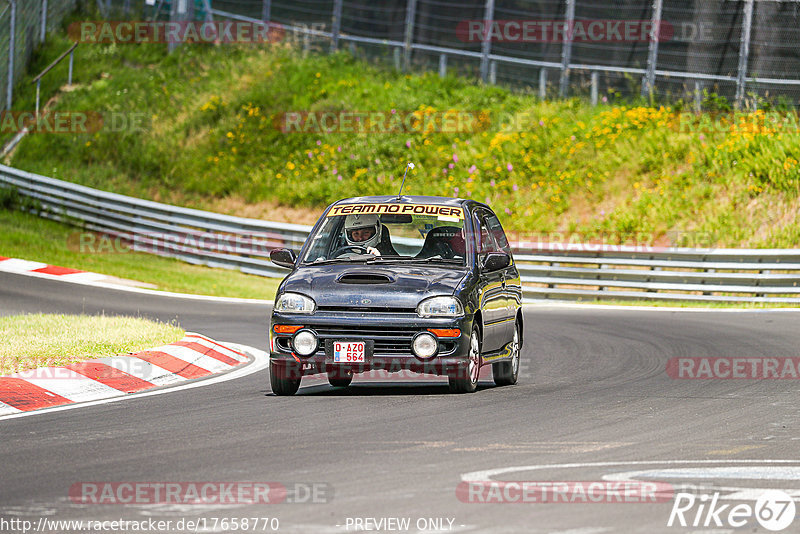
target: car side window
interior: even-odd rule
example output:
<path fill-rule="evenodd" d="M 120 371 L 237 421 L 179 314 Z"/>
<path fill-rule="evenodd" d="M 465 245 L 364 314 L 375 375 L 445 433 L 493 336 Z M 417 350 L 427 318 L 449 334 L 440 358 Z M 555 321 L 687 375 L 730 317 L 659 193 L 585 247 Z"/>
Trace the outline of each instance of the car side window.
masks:
<path fill-rule="evenodd" d="M 480 241 L 478 249 L 480 254 L 484 254 L 492 252 L 498 252 L 499 250 L 491 231 L 491 228 L 486 218 L 487 214 L 485 211 L 481 210 L 476 213 L 477 223 L 480 229 L 479 235 Z"/>
<path fill-rule="evenodd" d="M 491 233 L 500 251 L 510 254 L 511 252 L 511 248 L 501 224 L 497 216 L 492 213 L 486 213 L 486 223 L 488 227 L 488 231 Z"/>

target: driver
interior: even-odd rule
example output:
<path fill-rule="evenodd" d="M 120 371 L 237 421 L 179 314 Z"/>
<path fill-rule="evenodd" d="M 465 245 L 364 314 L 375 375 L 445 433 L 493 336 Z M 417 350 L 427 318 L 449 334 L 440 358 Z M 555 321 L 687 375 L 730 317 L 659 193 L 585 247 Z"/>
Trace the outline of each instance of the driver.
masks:
<path fill-rule="evenodd" d="M 346 240 L 348 245 L 366 248 L 367 253 L 377 256 L 384 254 L 391 255 L 396 255 L 390 244 L 382 242 L 382 231 L 383 227 L 377 215 L 371 214 L 352 214 L 346 216 L 344 227 Z"/>

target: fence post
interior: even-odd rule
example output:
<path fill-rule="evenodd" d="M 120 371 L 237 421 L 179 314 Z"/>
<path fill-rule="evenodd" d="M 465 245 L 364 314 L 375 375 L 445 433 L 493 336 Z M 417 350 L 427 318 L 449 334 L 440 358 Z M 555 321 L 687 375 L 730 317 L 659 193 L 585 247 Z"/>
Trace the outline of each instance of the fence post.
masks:
<path fill-rule="evenodd" d="M 650 37 L 647 70 L 645 81 L 642 86 L 642 97 L 651 97 L 654 90 L 655 78 L 659 46 L 661 20 L 663 9 L 663 0 L 653 0 L 652 13 L 652 27 Z"/>
<path fill-rule="evenodd" d="M 695 81 L 694 86 L 694 98 L 695 112 L 699 114 L 702 110 L 702 95 L 701 84 L 699 81 Z"/>
<path fill-rule="evenodd" d="M 496 80 L 497 62 L 495 61 L 490 61 L 489 74 L 489 83 L 492 85 L 496 85 Z"/>
<path fill-rule="evenodd" d="M 539 98 L 543 100 L 546 99 L 547 93 L 547 69 L 541 68 L 539 72 Z"/>
<path fill-rule="evenodd" d="M 754 4 L 754 0 L 745 0 L 744 10 L 743 25 L 741 35 L 736 97 L 735 105 L 736 109 L 741 109 L 745 95 L 751 35 Z"/>
<path fill-rule="evenodd" d="M 41 9 L 41 20 L 40 39 L 41 44 L 45 41 L 46 33 L 47 14 L 48 6 L 48 0 L 42 0 Z"/>
<path fill-rule="evenodd" d="M 442 78 L 446 77 L 447 73 L 447 55 L 443 53 L 441 53 L 439 59 L 439 76 Z"/>
<path fill-rule="evenodd" d="M 598 105 L 599 101 L 599 72 L 594 70 L 591 74 L 591 104 L 594 108 Z"/>
<path fill-rule="evenodd" d="M 170 14 L 170 22 L 182 22 L 188 20 L 189 10 L 189 0 L 172 0 Z M 180 43 L 170 41 L 168 44 L 168 53 L 172 52 L 177 48 Z"/>
<path fill-rule="evenodd" d="M 570 67 L 574 29 L 575 7 L 575 0 L 566 0 L 566 15 L 567 33 L 566 40 L 562 47 L 562 59 L 561 74 L 559 88 L 559 93 L 562 98 L 566 97 L 568 93 Z"/>
<path fill-rule="evenodd" d="M 486 82 L 489 74 L 489 56 L 491 52 L 491 27 L 494 16 L 494 10 L 495 4 L 494 0 L 486 0 L 484 16 L 484 23 L 482 39 L 482 54 L 480 66 L 480 74 L 482 82 Z"/>
<path fill-rule="evenodd" d="M 271 12 L 271 0 L 263 0 L 262 7 L 262 21 L 266 22 L 270 22 Z"/>
<path fill-rule="evenodd" d="M 405 35 L 403 57 L 403 71 L 409 71 L 411 60 L 413 39 L 416 14 L 416 10 L 417 0 L 408 0 L 405 23 Z"/>
<path fill-rule="evenodd" d="M 334 0 L 332 20 L 331 52 L 335 52 L 338 48 L 339 35 L 341 24 L 342 0 Z"/>
<path fill-rule="evenodd" d="M 74 56 L 74 50 L 70 52 L 69 60 L 68 75 L 68 85 L 72 85 L 73 76 Z"/>
<path fill-rule="evenodd" d="M 8 66 L 7 90 L 6 101 L 6 109 L 11 110 L 13 96 L 14 74 L 15 47 L 16 43 L 16 0 L 8 0 L 11 6 L 10 23 L 9 49 Z"/>

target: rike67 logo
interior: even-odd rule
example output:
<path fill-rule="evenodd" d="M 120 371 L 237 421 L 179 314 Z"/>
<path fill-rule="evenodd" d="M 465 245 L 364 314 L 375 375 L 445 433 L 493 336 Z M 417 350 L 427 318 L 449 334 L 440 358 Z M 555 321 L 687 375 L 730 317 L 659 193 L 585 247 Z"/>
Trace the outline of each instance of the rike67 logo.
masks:
<path fill-rule="evenodd" d="M 754 505 L 745 503 L 735 504 L 720 504 L 720 492 L 715 492 L 713 496 L 684 493 L 676 494 L 671 513 L 666 526 L 697 527 L 725 527 L 742 528 L 755 520 L 761 527 L 774 532 L 785 530 L 793 523 L 796 512 L 796 506 L 793 498 L 784 491 L 776 490 L 767 490 L 760 495 Z"/>

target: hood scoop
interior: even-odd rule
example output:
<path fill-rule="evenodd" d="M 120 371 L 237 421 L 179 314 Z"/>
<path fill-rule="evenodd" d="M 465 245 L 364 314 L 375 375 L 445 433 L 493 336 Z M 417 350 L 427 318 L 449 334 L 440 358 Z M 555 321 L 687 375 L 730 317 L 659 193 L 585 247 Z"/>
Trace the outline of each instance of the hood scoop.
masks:
<path fill-rule="evenodd" d="M 397 280 L 388 274 L 376 272 L 354 272 L 350 271 L 341 275 L 336 279 L 336 282 L 344 284 L 363 285 L 370 285 L 389 284 L 394 282 Z"/>

